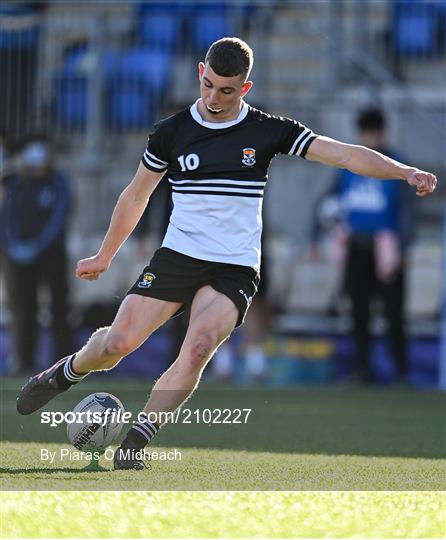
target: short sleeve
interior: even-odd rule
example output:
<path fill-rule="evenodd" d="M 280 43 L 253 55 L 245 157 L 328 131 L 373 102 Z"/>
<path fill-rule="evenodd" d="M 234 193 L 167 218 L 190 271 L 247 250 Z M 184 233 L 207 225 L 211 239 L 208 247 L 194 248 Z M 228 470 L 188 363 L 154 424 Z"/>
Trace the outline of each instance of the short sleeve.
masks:
<path fill-rule="evenodd" d="M 291 155 L 296 155 L 305 158 L 308 149 L 312 142 L 318 135 L 313 132 L 313 131 L 297 121 L 287 118 L 280 117 L 276 119 L 281 125 L 280 134 L 279 153 Z"/>
<path fill-rule="evenodd" d="M 169 163 L 168 159 L 169 153 L 164 142 L 166 139 L 163 132 L 164 131 L 162 126 L 156 126 L 154 131 L 149 136 L 144 154 L 143 153 L 142 162 L 146 168 L 154 172 L 161 172 L 167 170 Z"/>

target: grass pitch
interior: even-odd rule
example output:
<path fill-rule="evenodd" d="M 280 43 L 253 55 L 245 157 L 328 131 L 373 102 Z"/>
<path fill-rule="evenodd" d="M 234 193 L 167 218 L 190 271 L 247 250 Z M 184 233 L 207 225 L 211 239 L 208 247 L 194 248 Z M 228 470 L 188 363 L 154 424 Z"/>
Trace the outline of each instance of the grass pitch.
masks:
<path fill-rule="evenodd" d="M 192 410 L 225 407 L 253 408 L 247 425 L 169 424 L 157 436 L 150 448 L 158 451 L 178 449 L 182 460 L 152 462 L 152 469 L 144 471 L 112 471 L 110 462 L 101 457 L 104 472 L 83 472 L 86 462 L 57 460 L 52 465 L 40 459 L 41 447 L 58 452 L 62 446 L 68 448 L 64 426 L 52 428 L 41 424 L 39 414 L 21 418 L 15 411 L 15 397 L 21 381 L 7 378 L 2 385 L 2 433 L 0 477 L 2 491 L 1 537 L 296 537 L 444 537 L 446 505 L 443 491 L 446 485 L 445 456 L 446 427 L 444 393 L 396 389 L 245 389 L 202 387 L 187 405 Z M 97 391 L 108 391 L 116 395 L 129 411 L 138 412 L 150 388 L 139 382 L 93 377 L 51 403 L 51 410 L 68 411 L 87 394 Z"/>
<path fill-rule="evenodd" d="M 121 493 L 99 492 L 57 492 L 45 493 L 37 492 L 15 493 L 8 492 L 7 497 L 3 492 L 1 538 L 14 537 L 38 538 L 42 537 L 129 538 L 217 538 L 221 537 L 318 538 L 443 538 L 446 534 L 444 519 L 446 508 L 445 499 L 441 493 L 305 492 L 301 493 L 277 492 L 131 492 Z"/>
<path fill-rule="evenodd" d="M 40 461 L 41 444 L 31 443 L 4 443 L 1 450 L 2 456 L 0 474 L 2 490 L 219 490 L 265 490 L 269 491 L 294 490 L 443 490 L 445 485 L 445 466 L 441 460 L 427 459 L 351 456 L 334 456 L 302 454 L 240 451 L 216 449 L 185 448 L 177 449 L 181 454 L 181 461 L 152 461 L 150 470 L 140 471 L 112 471 L 112 462 L 102 458 L 100 463 L 106 470 L 99 472 L 87 472 L 83 470 L 88 461 L 70 461 L 57 459 L 53 464 Z M 45 444 L 45 448 L 58 452 L 62 445 L 56 444 Z M 174 451 L 170 448 L 158 447 L 156 451 Z"/>
<path fill-rule="evenodd" d="M 296 490 L 417 490 L 424 491 L 446 489 L 445 460 L 446 428 L 444 394 L 438 392 L 386 389 L 251 389 L 208 387 L 201 388 L 186 405 L 190 410 L 252 408 L 246 424 L 179 423 L 166 425 L 148 447 L 150 451 L 177 450 L 181 458 L 174 461 L 153 461 L 151 469 L 138 473 L 131 471 L 112 471 L 112 460 L 100 459 L 106 471 L 90 473 L 81 470 L 88 463 L 59 456 L 60 448 L 70 448 L 66 436 L 66 426 L 51 427 L 41 423 L 39 413 L 24 417 L 15 412 L 15 400 L 20 381 L 12 379 L 3 382 L 1 466 L 0 477 L 2 488 L 8 490 Z M 140 382 L 92 377 L 88 383 L 82 383 L 51 403 L 51 410 L 70 411 L 80 399 L 95 391 L 108 391 L 120 398 L 126 409 L 136 413 L 145 402 L 148 387 Z M 56 452 L 55 463 L 42 460 L 41 449 Z M 125 425 L 121 438 L 127 430 Z"/>

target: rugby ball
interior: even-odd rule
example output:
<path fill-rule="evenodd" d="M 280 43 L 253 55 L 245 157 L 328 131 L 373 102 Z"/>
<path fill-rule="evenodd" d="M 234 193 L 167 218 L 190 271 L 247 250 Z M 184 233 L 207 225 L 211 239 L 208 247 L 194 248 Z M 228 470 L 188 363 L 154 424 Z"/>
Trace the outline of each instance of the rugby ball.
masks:
<path fill-rule="evenodd" d="M 121 420 L 124 409 L 122 404 L 119 399 L 108 393 L 102 392 L 89 395 L 76 405 L 69 417 L 67 412 L 67 435 L 70 442 L 77 449 L 81 451 L 90 452 L 96 451 L 103 452 L 108 446 L 112 444 L 121 431 L 123 425 Z"/>

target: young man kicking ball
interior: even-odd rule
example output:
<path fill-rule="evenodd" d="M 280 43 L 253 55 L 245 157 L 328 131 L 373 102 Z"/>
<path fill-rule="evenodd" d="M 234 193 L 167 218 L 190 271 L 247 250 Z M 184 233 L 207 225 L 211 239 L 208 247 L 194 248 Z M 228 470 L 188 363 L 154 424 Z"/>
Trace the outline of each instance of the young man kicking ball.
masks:
<path fill-rule="evenodd" d="M 160 122 L 149 138 L 146 150 L 134 178 L 121 194 L 114 210 L 109 228 L 97 255 L 78 262 L 76 274 L 80 279 L 95 280 L 109 268 L 113 258 L 139 221 L 152 193 L 167 171 L 174 205 L 169 226 L 162 244 L 126 296 L 111 326 L 97 330 L 82 349 L 29 380 L 18 397 L 17 408 L 22 415 L 32 413 L 94 371 L 111 369 L 124 357 L 139 347 L 154 331 L 187 306 L 191 308 L 188 330 L 177 359 L 155 384 L 144 410 L 152 418 L 156 414 L 174 411 L 190 396 L 198 384 L 202 371 L 218 347 L 243 320 L 259 284 L 260 243 L 262 224 L 262 204 L 268 166 L 276 154 L 287 154 L 350 170 L 358 174 L 385 179 L 400 179 L 415 187 L 420 197 L 432 193 L 437 182 L 434 175 L 397 162 L 365 147 L 346 144 L 316 134 L 295 120 L 273 116 L 252 108 L 243 100 L 253 85 L 248 79 L 253 63 L 253 52 L 246 43 L 236 38 L 224 38 L 214 43 L 207 53 L 205 62 L 199 64 L 200 98 L 190 107 Z M 115 456 L 114 469 L 143 469 L 140 451 L 161 427 L 156 422 L 142 421 L 133 425 Z"/>

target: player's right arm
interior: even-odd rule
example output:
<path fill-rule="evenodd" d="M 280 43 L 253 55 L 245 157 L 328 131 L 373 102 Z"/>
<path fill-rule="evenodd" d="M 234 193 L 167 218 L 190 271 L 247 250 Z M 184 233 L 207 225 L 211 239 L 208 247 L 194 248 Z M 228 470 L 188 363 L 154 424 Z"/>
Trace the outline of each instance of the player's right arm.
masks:
<path fill-rule="evenodd" d="M 358 145 L 347 144 L 327 137 L 320 136 L 311 143 L 306 155 L 307 159 L 340 168 L 345 168 L 356 174 L 381 179 L 401 179 L 417 189 L 417 196 L 424 196 L 433 192 L 436 186 L 437 179 L 432 173 L 408 166 L 369 148 Z"/>
<path fill-rule="evenodd" d="M 137 225 L 148 203 L 150 197 L 166 171 L 156 172 L 150 170 L 141 163 L 132 181 L 122 192 L 114 209 L 108 229 L 98 253 L 94 256 L 79 261 L 76 270 L 76 277 L 88 280 L 96 280 L 108 269 L 114 256 Z"/>

